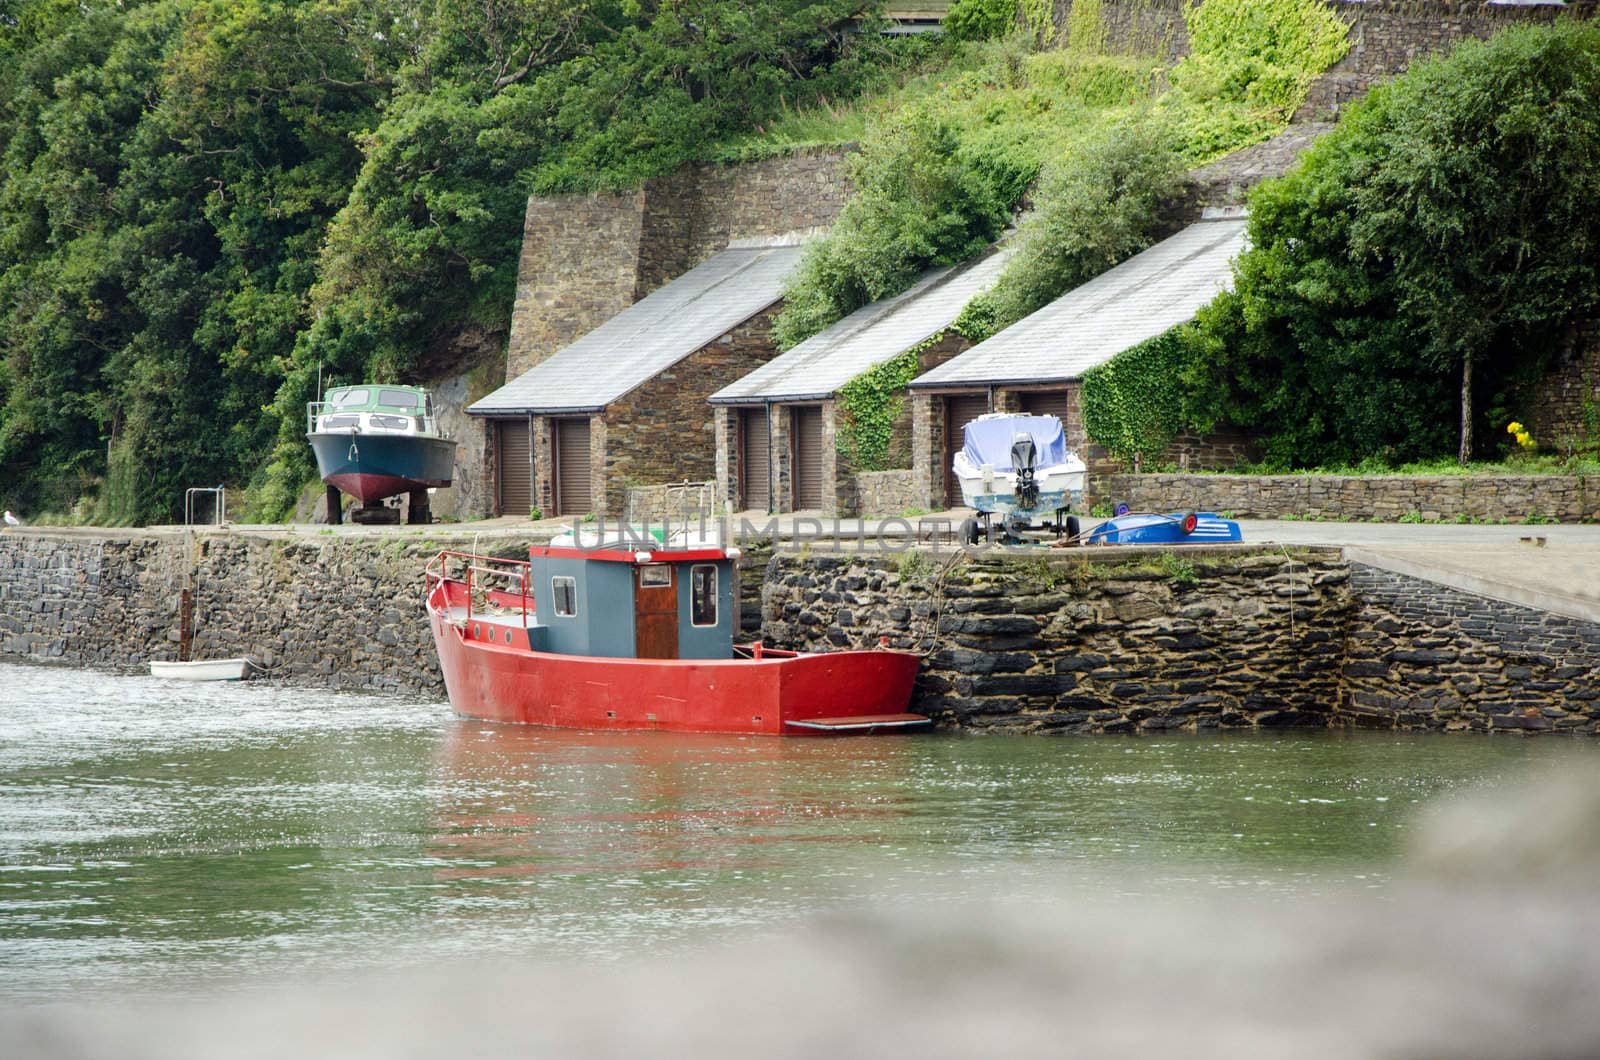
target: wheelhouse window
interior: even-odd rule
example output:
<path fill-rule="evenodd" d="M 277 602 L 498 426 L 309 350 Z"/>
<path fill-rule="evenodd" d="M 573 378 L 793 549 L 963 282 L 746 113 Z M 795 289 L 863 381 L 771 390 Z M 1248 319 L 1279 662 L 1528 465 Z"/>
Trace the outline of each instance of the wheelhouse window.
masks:
<path fill-rule="evenodd" d="M 552 578 L 552 592 L 554 613 L 558 617 L 573 617 L 576 613 L 576 581 L 574 577 L 556 576 Z"/>
<path fill-rule="evenodd" d="M 331 395 L 331 403 L 338 408 L 344 408 L 366 404 L 370 399 L 370 392 L 364 388 L 358 388 Z"/>
<path fill-rule="evenodd" d="M 698 564 L 691 567 L 691 625 L 698 627 L 708 627 L 717 625 L 717 567 L 712 564 Z"/>
<path fill-rule="evenodd" d="M 640 586 L 644 588 L 663 588 L 672 586 L 672 566 L 665 564 L 656 564 L 640 567 Z"/>
<path fill-rule="evenodd" d="M 417 397 L 413 392 L 404 390 L 379 390 L 379 394 L 377 404 L 389 407 L 405 409 L 414 409 L 418 405 Z"/>

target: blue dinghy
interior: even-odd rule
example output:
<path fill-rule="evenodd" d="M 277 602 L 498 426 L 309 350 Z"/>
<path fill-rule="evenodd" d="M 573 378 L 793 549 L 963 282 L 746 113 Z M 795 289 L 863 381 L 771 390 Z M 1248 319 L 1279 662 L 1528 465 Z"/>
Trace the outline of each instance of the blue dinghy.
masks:
<path fill-rule="evenodd" d="M 1238 523 L 1209 513 L 1144 514 L 1129 513 L 1110 519 L 1082 535 L 1082 544 L 1206 544 L 1240 542 L 1242 537 Z"/>

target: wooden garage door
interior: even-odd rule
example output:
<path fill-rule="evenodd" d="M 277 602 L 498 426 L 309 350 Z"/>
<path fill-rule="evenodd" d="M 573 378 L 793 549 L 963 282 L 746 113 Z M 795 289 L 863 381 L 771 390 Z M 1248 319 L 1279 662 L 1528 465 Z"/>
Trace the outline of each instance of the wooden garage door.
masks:
<path fill-rule="evenodd" d="M 765 409 L 750 409 L 741 411 L 741 495 L 744 508 L 763 512 L 770 509 L 769 485 L 771 468 L 768 417 Z"/>
<path fill-rule="evenodd" d="M 795 407 L 793 411 L 794 493 L 796 510 L 815 510 L 822 508 L 822 413 L 820 407 Z"/>
<path fill-rule="evenodd" d="M 590 459 L 590 424 L 588 418 L 556 420 L 554 429 L 556 482 L 555 486 L 556 514 L 562 515 L 587 513 L 593 510 Z"/>
<path fill-rule="evenodd" d="M 1021 410 L 1031 415 L 1049 415 L 1058 417 L 1066 429 L 1068 423 L 1068 392 L 1064 390 L 1026 392 L 1021 395 Z"/>
<path fill-rule="evenodd" d="M 530 511 L 533 497 L 530 424 L 527 418 L 496 420 L 498 493 L 499 514 L 525 517 Z"/>
<path fill-rule="evenodd" d="M 987 393 L 971 395 L 954 395 L 946 398 L 946 442 L 943 460 L 946 484 L 947 504 L 951 507 L 961 506 L 963 502 L 959 483 L 954 476 L 952 464 L 955 455 L 963 447 L 963 428 L 967 423 L 989 411 L 988 397 Z"/>

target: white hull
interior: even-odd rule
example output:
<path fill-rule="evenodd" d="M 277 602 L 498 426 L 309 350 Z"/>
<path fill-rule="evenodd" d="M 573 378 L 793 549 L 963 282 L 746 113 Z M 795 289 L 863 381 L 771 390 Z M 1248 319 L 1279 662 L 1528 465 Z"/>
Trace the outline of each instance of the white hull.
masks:
<path fill-rule="evenodd" d="M 964 503 L 975 510 L 996 513 L 1007 513 L 1017 510 L 1015 491 L 1016 475 L 1012 472 L 974 467 L 964 453 L 957 453 L 954 464 L 954 471 L 962 491 Z M 1069 463 L 1038 469 L 1034 478 L 1039 490 L 1039 503 L 1032 511 L 1048 512 L 1060 507 L 1075 507 L 1080 504 L 1086 476 L 1085 466 L 1074 457 Z"/>
<path fill-rule="evenodd" d="M 247 676 L 251 664 L 248 657 L 185 662 L 169 661 L 150 661 L 151 676 L 162 678 L 201 681 L 240 680 Z"/>

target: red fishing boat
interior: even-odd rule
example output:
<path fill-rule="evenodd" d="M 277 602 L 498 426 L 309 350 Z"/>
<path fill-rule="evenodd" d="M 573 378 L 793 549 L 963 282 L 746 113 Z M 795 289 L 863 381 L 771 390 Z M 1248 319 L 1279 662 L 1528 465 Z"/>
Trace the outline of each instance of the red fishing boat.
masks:
<path fill-rule="evenodd" d="M 457 713 L 479 719 L 569 728 L 788 735 L 891 731 L 927 725 L 928 717 L 906 712 L 920 657 L 891 649 L 808 654 L 732 643 L 738 613 L 733 590 L 733 564 L 739 550 L 701 544 L 668 546 L 642 539 L 586 547 L 555 545 L 530 549 L 527 562 L 446 551 L 431 560 L 426 573 L 426 605 L 450 702 Z"/>

